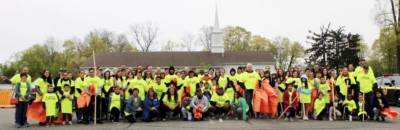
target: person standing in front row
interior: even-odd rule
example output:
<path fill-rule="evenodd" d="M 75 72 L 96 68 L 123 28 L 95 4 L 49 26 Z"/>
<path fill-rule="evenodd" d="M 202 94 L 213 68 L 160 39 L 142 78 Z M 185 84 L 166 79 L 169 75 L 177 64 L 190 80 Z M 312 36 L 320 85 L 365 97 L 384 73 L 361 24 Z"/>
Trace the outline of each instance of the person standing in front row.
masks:
<path fill-rule="evenodd" d="M 253 91 L 256 85 L 261 82 L 261 78 L 259 74 L 253 70 L 253 65 L 250 63 L 249 62 L 246 66 L 246 72 L 244 72 L 242 76 L 242 80 L 244 84 L 246 89 L 245 93 L 245 97 L 246 101 L 249 106 L 249 113 L 250 115 L 253 114 L 253 107 L 252 109 L 253 103 L 252 105 L 253 97 Z"/>
<path fill-rule="evenodd" d="M 29 127 L 27 120 L 27 115 L 26 117 L 28 104 L 30 93 L 31 88 L 28 79 L 28 75 L 25 73 L 21 73 L 19 79 L 20 79 L 18 83 L 17 82 L 14 91 L 15 97 L 18 100 L 16 105 L 15 106 L 15 118 L 16 128 L 27 127 Z"/>

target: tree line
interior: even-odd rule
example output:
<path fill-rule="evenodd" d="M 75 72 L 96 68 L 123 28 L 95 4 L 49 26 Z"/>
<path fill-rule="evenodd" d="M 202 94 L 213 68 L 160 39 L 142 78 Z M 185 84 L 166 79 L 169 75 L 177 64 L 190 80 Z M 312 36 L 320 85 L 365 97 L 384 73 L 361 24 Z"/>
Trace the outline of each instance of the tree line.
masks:
<path fill-rule="evenodd" d="M 33 77 L 38 77 L 41 71 L 46 68 L 55 74 L 60 69 L 66 69 L 74 72 L 78 72 L 79 68 L 92 54 L 93 49 L 96 53 L 113 52 L 131 52 L 170 51 L 177 51 L 176 48 L 183 48 L 187 51 L 192 51 L 192 47 L 201 46 L 203 51 L 209 51 L 211 47 L 211 40 L 212 26 L 205 26 L 200 28 L 197 34 L 185 33 L 180 41 L 169 40 L 163 43 L 158 42 L 159 33 L 159 29 L 157 25 L 150 23 L 140 23 L 131 26 L 131 33 L 127 34 L 119 34 L 106 30 L 94 30 L 88 33 L 83 39 L 75 38 L 65 40 L 61 42 L 54 38 L 48 38 L 43 44 L 36 44 L 18 53 L 10 60 L 0 65 L 0 71 L 3 76 L 10 77 L 18 71 L 18 68 L 24 65 L 30 67 Z M 309 65 L 316 63 L 333 67 L 337 67 L 349 63 L 353 63 L 358 59 L 360 55 L 353 55 L 362 53 L 366 46 L 362 42 L 360 35 L 345 32 L 344 26 L 334 30 L 328 25 L 327 27 L 321 26 L 321 32 L 310 32 L 307 43 L 312 46 L 306 49 L 301 42 L 293 41 L 285 37 L 277 37 L 272 39 L 259 35 L 255 34 L 241 26 L 228 26 L 223 29 L 224 33 L 224 46 L 226 51 L 267 51 L 272 53 L 273 57 L 276 61 L 276 66 L 286 70 L 297 65 L 306 63 Z M 160 50 L 151 50 L 155 46 L 160 46 Z M 342 62 L 341 59 L 346 59 L 346 62 Z"/>

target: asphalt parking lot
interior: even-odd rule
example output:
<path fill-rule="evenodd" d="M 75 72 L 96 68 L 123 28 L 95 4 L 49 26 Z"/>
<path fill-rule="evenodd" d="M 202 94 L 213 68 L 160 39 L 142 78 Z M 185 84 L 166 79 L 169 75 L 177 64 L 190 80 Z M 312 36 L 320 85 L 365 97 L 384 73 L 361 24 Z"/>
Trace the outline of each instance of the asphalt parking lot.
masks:
<path fill-rule="evenodd" d="M 121 123 L 107 123 L 95 125 L 85 125 L 75 124 L 66 126 L 62 126 L 46 127 L 38 126 L 36 122 L 30 121 L 31 127 L 22 129 L 37 130 L 69 130 L 73 129 L 80 130 L 158 130 L 204 130 L 244 130 L 242 129 L 251 130 L 273 130 L 277 129 L 282 130 L 288 129 L 299 130 L 308 130 L 313 129 L 318 130 L 322 129 L 345 130 L 377 130 L 375 129 L 384 130 L 400 130 L 400 119 L 394 122 L 363 122 L 355 121 L 351 122 L 345 121 L 303 121 L 299 120 L 294 122 L 288 122 L 283 120 L 260 119 L 256 120 L 250 120 L 250 122 L 247 122 L 235 120 L 224 120 L 223 122 L 219 122 L 215 120 L 196 122 L 172 121 L 163 121 L 147 123 L 141 122 L 130 125 L 129 123 L 119 122 Z M 13 126 L 14 116 L 14 109 L 0 109 L 0 130 L 10 130 L 17 129 Z M 400 110 L 400 108 L 396 108 L 396 110 Z"/>

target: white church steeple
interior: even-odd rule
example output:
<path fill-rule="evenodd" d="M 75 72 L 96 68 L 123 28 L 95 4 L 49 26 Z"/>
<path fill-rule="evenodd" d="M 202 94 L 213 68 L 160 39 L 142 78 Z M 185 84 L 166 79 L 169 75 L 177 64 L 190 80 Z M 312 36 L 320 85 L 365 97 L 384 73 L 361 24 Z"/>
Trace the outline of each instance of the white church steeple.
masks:
<path fill-rule="evenodd" d="M 215 19 L 214 26 L 212 30 L 211 41 L 211 53 L 224 53 L 224 49 L 223 32 L 221 28 L 220 30 L 219 22 L 218 9 L 216 5 L 215 14 Z"/>

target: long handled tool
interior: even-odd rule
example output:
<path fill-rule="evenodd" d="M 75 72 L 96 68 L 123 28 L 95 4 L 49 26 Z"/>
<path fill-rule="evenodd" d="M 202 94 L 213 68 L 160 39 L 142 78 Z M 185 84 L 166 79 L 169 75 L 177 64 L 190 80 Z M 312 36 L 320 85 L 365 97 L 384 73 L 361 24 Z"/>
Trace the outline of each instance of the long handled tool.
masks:
<path fill-rule="evenodd" d="M 332 100 L 333 114 L 333 119 L 336 120 L 336 112 L 335 97 L 335 84 L 334 80 L 332 78 L 333 81 L 331 81 L 331 86 L 332 90 L 331 91 L 332 95 L 332 99 L 330 100 Z"/>
<path fill-rule="evenodd" d="M 363 107 L 362 105 L 362 112 L 361 110 L 362 114 L 362 121 L 364 122 L 365 117 L 364 119 L 365 113 L 364 115 L 365 105 L 365 93 L 363 93 L 363 97 L 364 101 L 362 103 Z"/>
<path fill-rule="evenodd" d="M 279 121 L 286 112 L 287 112 L 290 107 L 287 107 L 281 114 L 278 118 Z M 296 94 L 296 98 L 295 96 L 294 100 L 298 100 L 297 99 L 299 95 L 300 94 Z M 289 105 L 289 106 L 293 104 L 295 102 L 291 102 Z"/>
<path fill-rule="evenodd" d="M 98 86 L 93 86 L 95 87 L 94 90 L 95 88 L 94 95 L 94 118 L 93 116 L 94 120 L 94 125 L 98 124 L 97 123 L 97 108 L 96 110 L 97 106 L 97 97 L 96 90 L 97 92 L 96 87 Z M 93 57 L 93 61 L 94 71 L 94 75 L 97 76 L 97 72 L 96 61 L 95 56 L 95 52 L 93 49 L 93 55 L 92 53 Z"/>

